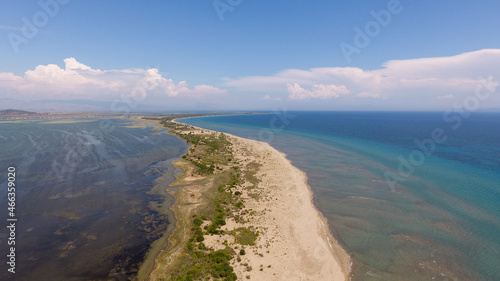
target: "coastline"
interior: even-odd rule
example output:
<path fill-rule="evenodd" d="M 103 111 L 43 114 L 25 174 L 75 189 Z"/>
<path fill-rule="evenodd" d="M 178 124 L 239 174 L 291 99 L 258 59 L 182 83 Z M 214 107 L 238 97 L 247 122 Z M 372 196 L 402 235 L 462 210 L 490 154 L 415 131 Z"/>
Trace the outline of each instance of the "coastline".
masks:
<path fill-rule="evenodd" d="M 231 264 L 239 281 L 250 278 L 256 280 L 349 280 L 351 269 L 351 259 L 330 233 L 327 221 L 313 204 L 311 190 L 307 183 L 307 175 L 290 163 L 285 154 L 273 148 L 267 143 L 242 138 L 229 134 L 225 134 L 233 145 L 234 161 L 242 170 L 246 167 L 256 167 L 253 175 L 258 181 L 257 185 L 246 182 L 237 188 L 245 205 L 242 214 L 249 214 L 244 221 L 229 217 L 221 228 L 223 234 L 205 235 L 204 243 L 209 249 L 220 250 L 228 246 L 245 250 L 246 254 L 237 256 L 238 261 L 232 260 Z M 153 280 L 168 273 L 168 269 L 180 264 L 175 261 L 184 254 L 183 249 L 189 240 L 188 230 L 194 211 L 203 204 L 203 197 L 208 188 L 201 177 L 193 177 L 188 166 L 181 160 L 173 164 L 177 167 L 183 169 L 183 174 L 170 186 L 183 186 L 175 191 L 171 191 L 177 200 L 172 209 L 175 213 L 177 224 L 173 234 L 169 239 L 169 247 L 158 255 L 155 267 L 148 279 Z M 229 234 L 244 228 L 254 229 L 259 236 L 252 245 L 237 246 L 236 235 Z M 221 133 L 196 127 L 189 126 L 191 134 L 208 134 Z M 173 119 L 172 123 L 186 125 Z"/>
<path fill-rule="evenodd" d="M 258 280 L 298 280 L 348 280 L 351 269 L 351 261 L 349 256 L 332 235 L 329 230 L 327 221 L 314 205 L 312 199 L 313 193 L 307 183 L 307 175 L 301 170 L 295 167 L 283 152 L 277 150 L 267 143 L 241 138 L 233 135 L 227 134 L 244 149 L 254 150 L 254 159 L 248 159 L 248 155 L 245 155 L 247 162 L 263 157 L 260 162 L 262 166 L 258 173 L 262 181 L 261 186 L 263 193 L 269 193 L 272 197 L 267 201 L 256 201 L 249 198 L 250 207 L 256 210 L 267 210 L 261 217 L 257 217 L 253 222 L 261 227 L 269 229 L 274 226 L 278 227 L 274 234 L 284 239 L 280 241 L 274 241 L 272 237 L 267 237 L 267 241 L 261 240 L 257 247 L 267 242 L 274 244 L 269 247 L 274 254 L 273 260 L 265 260 L 274 268 L 281 268 L 281 277 L 272 278 L 264 273 L 256 276 Z M 262 262 L 262 257 L 256 255 L 248 260 L 256 265 Z M 269 235 L 273 233 L 265 233 Z"/>

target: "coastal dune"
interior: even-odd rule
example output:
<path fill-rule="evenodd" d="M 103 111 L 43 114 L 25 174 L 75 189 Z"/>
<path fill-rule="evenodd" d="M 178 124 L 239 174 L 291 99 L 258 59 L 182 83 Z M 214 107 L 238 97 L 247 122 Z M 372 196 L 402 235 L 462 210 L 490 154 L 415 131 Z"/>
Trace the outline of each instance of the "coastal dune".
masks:
<path fill-rule="evenodd" d="M 249 196 L 245 199 L 245 207 L 254 211 L 256 215 L 252 217 L 246 225 L 250 224 L 259 230 L 259 238 L 249 253 L 242 257 L 243 262 L 235 266 L 235 271 L 240 279 L 244 279 L 249 275 L 248 268 L 252 267 L 251 278 L 257 280 L 348 280 L 348 275 L 350 271 L 350 259 L 348 255 L 331 235 L 326 221 L 312 203 L 312 194 L 307 182 L 306 174 L 292 165 L 284 153 L 279 152 L 266 143 L 237 137 L 230 134 L 231 140 L 235 147 L 235 155 L 240 163 L 250 163 L 254 162 L 260 164 L 256 177 L 260 180 L 256 188 L 261 197 L 257 198 Z M 226 225 L 227 229 L 235 228 L 239 226 L 236 222 L 231 222 Z M 249 266 L 240 266 L 247 263 Z"/>

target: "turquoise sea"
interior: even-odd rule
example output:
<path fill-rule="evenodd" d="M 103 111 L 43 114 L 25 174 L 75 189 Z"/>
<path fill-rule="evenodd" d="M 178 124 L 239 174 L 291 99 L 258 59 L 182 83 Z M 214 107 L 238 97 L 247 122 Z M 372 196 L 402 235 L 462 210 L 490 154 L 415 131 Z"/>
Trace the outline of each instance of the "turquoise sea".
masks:
<path fill-rule="evenodd" d="M 0 259 L 0 280 L 45 280 L 49 281 L 110 280 L 131 280 L 136 274 L 152 242 L 168 232 L 171 221 L 169 214 L 160 210 L 159 206 L 166 200 L 172 200 L 163 188 L 157 188 L 156 182 L 162 178 L 164 186 L 173 181 L 174 170 L 170 160 L 178 158 L 187 151 L 187 144 L 175 137 L 151 128 L 129 128 L 131 121 L 118 119 L 98 120 L 72 120 L 68 123 L 48 122 L 43 120 L 25 121 L 0 121 L 0 185 L 0 202 L 3 224 L 0 233 L 1 254 Z M 9 235 L 5 226 L 7 215 L 7 167 L 16 167 L 16 207 L 15 211 L 16 225 L 16 263 L 15 274 L 7 272 L 7 239 Z"/>
<path fill-rule="evenodd" d="M 307 173 L 309 184 L 314 194 L 314 203 L 327 218 L 332 232 L 353 260 L 353 280 L 500 280 L 500 113 L 472 113 L 470 117 L 454 113 L 430 112 L 417 113 L 407 112 L 276 112 L 271 114 L 218 116 L 181 119 L 184 123 L 267 142 L 277 149 L 286 153 L 293 164 Z"/>

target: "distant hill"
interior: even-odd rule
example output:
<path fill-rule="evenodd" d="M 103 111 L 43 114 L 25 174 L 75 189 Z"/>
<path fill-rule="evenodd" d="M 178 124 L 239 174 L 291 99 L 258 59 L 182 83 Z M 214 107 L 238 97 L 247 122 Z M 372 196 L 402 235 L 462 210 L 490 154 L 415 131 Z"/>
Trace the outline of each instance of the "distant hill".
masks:
<path fill-rule="evenodd" d="M 31 115 L 35 115 L 38 113 L 34 112 L 27 111 L 21 110 L 8 109 L 4 110 L 0 110 L 0 116 L 18 116 Z"/>

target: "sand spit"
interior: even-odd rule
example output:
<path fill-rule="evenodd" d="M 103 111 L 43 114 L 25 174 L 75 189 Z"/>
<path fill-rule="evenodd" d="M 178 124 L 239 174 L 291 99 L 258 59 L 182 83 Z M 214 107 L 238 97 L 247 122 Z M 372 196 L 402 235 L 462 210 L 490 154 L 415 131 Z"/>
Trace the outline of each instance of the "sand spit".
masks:
<path fill-rule="evenodd" d="M 247 271 L 247 267 L 236 265 L 235 270 L 239 278 L 244 279 L 249 275 L 256 280 L 346 280 L 350 270 L 350 259 L 346 252 L 342 249 L 330 234 L 326 221 L 312 203 L 312 194 L 308 185 L 305 173 L 292 165 L 284 153 L 279 152 L 266 143 L 231 136 L 232 141 L 236 148 L 235 154 L 240 163 L 256 162 L 261 164 L 257 176 L 260 182 L 255 189 L 242 193 L 247 197 L 245 201 L 245 207 L 256 212 L 245 225 L 251 225 L 259 230 L 259 238 L 255 245 L 246 249 L 247 254 L 242 257 L 242 264 L 246 263 L 253 268 L 251 273 Z M 226 227 L 227 229 L 241 227 L 232 221 Z M 256 193 L 261 196 L 249 196 Z"/>
<path fill-rule="evenodd" d="M 307 183 L 306 174 L 291 164 L 284 153 L 278 151 L 266 143 L 242 138 L 226 134 L 232 143 L 235 160 L 243 171 L 249 167 L 256 169 L 254 182 L 246 182 L 236 190 L 241 192 L 244 205 L 245 220 L 236 222 L 234 218 L 228 219 L 226 225 L 222 227 L 226 234 L 218 235 L 205 235 L 205 245 L 216 250 L 223 249 L 228 245 L 239 251 L 244 248 L 245 255 L 238 254 L 231 262 L 239 280 L 333 280 L 347 280 L 350 273 L 350 258 L 331 235 L 326 220 L 317 210 L 313 204 L 311 191 Z M 241 245 L 235 242 L 235 236 L 227 234 L 231 231 L 238 231 L 239 227 L 258 231 L 258 237 L 254 245 Z M 204 188 L 195 185 L 197 191 L 188 186 L 182 193 L 196 193 Z M 197 134 L 214 132 L 194 127 L 192 133 Z M 182 217 L 182 207 L 178 206 L 173 210 Z M 191 181 L 186 177 L 180 180 L 186 185 Z M 184 210 L 191 214 L 193 210 Z"/>

